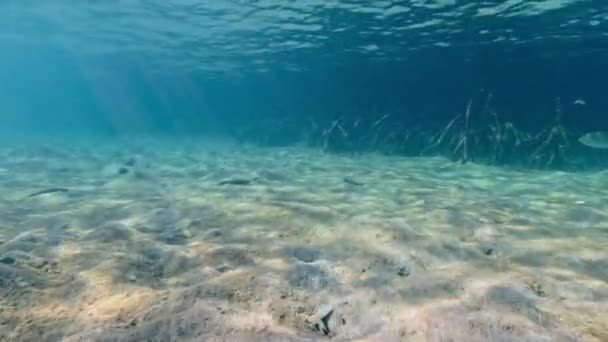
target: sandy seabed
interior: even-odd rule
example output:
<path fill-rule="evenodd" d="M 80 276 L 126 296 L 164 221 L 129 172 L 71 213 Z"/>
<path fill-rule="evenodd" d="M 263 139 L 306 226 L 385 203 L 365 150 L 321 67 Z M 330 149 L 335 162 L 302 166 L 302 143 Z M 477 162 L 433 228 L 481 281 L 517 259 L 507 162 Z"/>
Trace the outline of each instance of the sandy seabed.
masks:
<path fill-rule="evenodd" d="M 608 171 L 585 173 L 514 170 L 472 164 L 460 165 L 441 158 L 408 158 L 366 154 L 354 156 L 325 154 L 305 147 L 263 148 L 216 140 L 143 138 L 55 143 L 3 144 L 0 154 L 0 341 L 363 341 L 608 341 Z M 68 189 L 27 197 L 50 187 Z"/>

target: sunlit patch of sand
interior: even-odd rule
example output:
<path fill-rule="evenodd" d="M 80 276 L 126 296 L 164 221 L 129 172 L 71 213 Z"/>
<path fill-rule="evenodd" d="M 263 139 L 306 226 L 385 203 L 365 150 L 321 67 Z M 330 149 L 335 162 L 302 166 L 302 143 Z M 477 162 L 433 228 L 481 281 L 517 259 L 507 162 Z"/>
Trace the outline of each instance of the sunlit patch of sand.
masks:
<path fill-rule="evenodd" d="M 109 274 L 105 272 L 89 271 L 79 273 L 80 278 L 85 284 L 84 290 L 80 296 L 87 304 L 83 311 L 83 315 L 97 321 L 103 321 L 110 320 L 118 315 L 131 314 L 139 312 L 145 307 L 157 302 L 159 295 L 161 291 L 151 289 L 147 287 L 138 286 L 134 284 L 117 284 L 113 277 Z"/>
<path fill-rule="evenodd" d="M 78 315 L 81 321 L 93 324 L 113 323 L 120 322 L 129 317 L 133 317 L 142 314 L 146 308 L 158 303 L 159 293 L 146 288 L 140 287 L 121 294 L 111 294 L 116 291 L 106 293 L 96 293 L 97 299 L 90 299 L 87 303 L 87 307 Z"/>
<path fill-rule="evenodd" d="M 0 168 L 8 170 L 0 181 L 9 199 L 26 192 L 22 187 L 36 179 L 38 186 L 64 186 L 75 190 L 19 202 L 0 202 L 0 257 L 0 289 L 5 295 L 1 300 L 0 322 L 12 332 L 7 336 L 0 328 L 0 338 L 50 340 L 60 335 L 67 340 L 99 340 L 104 336 L 123 339 L 200 340 L 316 340 L 326 335 L 313 324 L 333 309 L 329 335 L 338 340 L 369 341 L 387 340 L 434 341 L 450 338 L 459 341 L 496 341 L 519 337 L 571 341 L 608 341 L 604 317 L 608 317 L 607 230 L 603 221 L 608 215 L 608 181 L 605 175 L 527 172 L 449 163 L 441 158 L 403 158 L 368 155 L 353 157 L 323 154 L 302 148 L 266 149 L 249 146 L 209 146 L 197 143 L 159 142 L 153 139 L 137 143 L 137 153 L 118 143 L 95 147 L 95 160 L 67 146 L 65 154 L 78 161 L 79 177 L 63 172 L 48 176 L 30 167 L 29 158 L 0 161 Z M 252 177 L 250 185 L 218 185 L 224 179 Z M 35 155 L 35 163 L 58 163 L 53 169 L 73 167 L 70 161 L 49 162 Z M 134 154 L 137 164 L 124 173 L 116 172 Z M 343 178 L 350 177 L 364 185 L 348 184 Z"/>
<path fill-rule="evenodd" d="M 82 253 L 82 247 L 78 244 L 74 242 L 65 242 L 57 247 L 54 251 L 57 258 L 59 262 L 72 259 Z"/>

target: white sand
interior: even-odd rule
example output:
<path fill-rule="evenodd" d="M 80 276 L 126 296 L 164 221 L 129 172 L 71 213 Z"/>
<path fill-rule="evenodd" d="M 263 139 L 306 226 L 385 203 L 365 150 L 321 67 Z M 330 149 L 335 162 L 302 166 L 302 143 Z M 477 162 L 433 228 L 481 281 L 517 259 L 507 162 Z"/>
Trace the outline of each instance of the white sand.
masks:
<path fill-rule="evenodd" d="M 336 156 L 304 148 L 259 148 L 226 142 L 139 138 L 134 140 L 0 146 L 0 341 L 313 341 L 326 338 L 322 330 L 336 341 L 608 341 L 608 172 L 582 173 L 516 171 L 472 164 L 462 166 L 440 158 L 405 158 L 374 155 Z M 66 187 L 70 192 L 48 194 L 25 199 L 25 195 L 51 187 Z M 249 185 L 217 185 L 228 178 L 254 180 Z M 118 172 L 131 157 L 134 162 L 123 175 Z M 344 182 L 345 177 L 365 185 L 360 186 Z M 320 319 L 332 310 L 326 326 Z"/>

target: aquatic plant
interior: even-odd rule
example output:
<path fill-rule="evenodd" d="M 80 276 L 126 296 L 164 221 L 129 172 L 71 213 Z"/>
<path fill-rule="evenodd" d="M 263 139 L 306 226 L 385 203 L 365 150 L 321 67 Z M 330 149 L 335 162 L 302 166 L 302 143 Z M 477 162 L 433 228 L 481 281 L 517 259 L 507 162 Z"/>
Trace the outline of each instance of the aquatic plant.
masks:
<path fill-rule="evenodd" d="M 435 128 L 421 124 L 408 126 L 396 121 L 389 122 L 391 115 L 385 114 L 376 120 L 365 123 L 359 119 L 350 121 L 343 116 L 333 120 L 327 125 L 315 124 L 316 132 L 312 132 L 307 142 L 312 146 L 316 146 L 327 152 L 353 152 L 378 151 L 390 154 L 419 155 L 443 155 L 457 162 L 466 163 L 472 161 L 496 165 L 514 165 L 542 169 L 566 169 L 580 167 L 582 158 L 598 157 L 598 155 L 575 153 L 585 146 L 602 146 L 604 140 L 608 142 L 608 133 L 605 140 L 601 133 L 586 135 L 580 144 L 576 144 L 578 133 L 564 124 L 563 119 L 564 115 L 560 98 L 555 98 L 555 111 L 552 121 L 542 130 L 535 132 L 521 129 L 513 122 L 502 118 L 492 104 L 494 95 L 490 93 L 485 96 L 482 106 L 476 106 L 473 98 L 469 99 L 464 111 L 451 118 L 444 126 Z"/>

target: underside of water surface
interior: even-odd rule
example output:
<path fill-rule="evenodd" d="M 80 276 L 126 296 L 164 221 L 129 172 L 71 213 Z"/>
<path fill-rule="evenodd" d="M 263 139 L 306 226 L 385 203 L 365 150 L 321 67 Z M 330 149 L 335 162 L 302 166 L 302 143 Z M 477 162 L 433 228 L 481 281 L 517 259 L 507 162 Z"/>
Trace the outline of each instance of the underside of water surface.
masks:
<path fill-rule="evenodd" d="M 8 0 L 0 5 L 0 341 L 608 341 L 608 4 L 600 0 L 475 1 L 453 0 L 300 0 L 174 0 L 54 1 Z"/>

